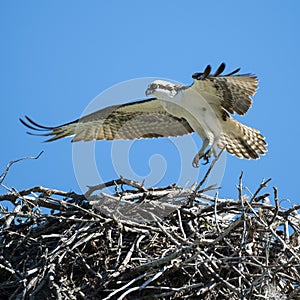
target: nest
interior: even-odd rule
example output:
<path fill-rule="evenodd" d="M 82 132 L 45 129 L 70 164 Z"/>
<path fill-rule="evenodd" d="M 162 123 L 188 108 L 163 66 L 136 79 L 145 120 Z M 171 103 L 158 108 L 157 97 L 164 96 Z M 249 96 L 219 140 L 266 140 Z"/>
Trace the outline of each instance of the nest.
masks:
<path fill-rule="evenodd" d="M 147 189 L 143 185 L 123 178 L 92 188 L 84 195 L 40 187 L 36 187 L 21 191 L 12 190 L 0 196 L 0 201 L 10 201 L 14 208 L 10 210 L 0 205 L 0 299 L 300 299 L 300 258 L 299 247 L 300 217 L 297 212 L 298 206 L 283 209 L 280 205 L 275 187 L 271 196 L 266 192 L 268 180 L 262 182 L 254 194 L 247 193 L 240 176 L 237 199 L 220 199 L 216 190 L 215 196 L 210 196 L 198 186 L 185 189 L 174 185 L 162 188 Z M 109 195 L 98 190 L 105 186 L 115 186 L 115 192 Z"/>

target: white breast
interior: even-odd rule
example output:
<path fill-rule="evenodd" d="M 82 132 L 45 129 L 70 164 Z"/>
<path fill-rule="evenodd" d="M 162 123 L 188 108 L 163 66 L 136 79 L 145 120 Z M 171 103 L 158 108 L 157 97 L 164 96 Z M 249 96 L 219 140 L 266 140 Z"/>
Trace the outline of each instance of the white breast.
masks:
<path fill-rule="evenodd" d="M 160 100 L 166 111 L 175 116 L 180 118 L 181 117 L 185 118 L 196 133 L 202 138 L 208 137 L 211 141 L 215 139 L 218 139 L 222 131 L 222 128 L 215 111 L 209 103 L 205 99 L 205 98 L 192 88 L 188 88 L 188 89 L 180 91 L 177 95 L 172 98 Z"/>

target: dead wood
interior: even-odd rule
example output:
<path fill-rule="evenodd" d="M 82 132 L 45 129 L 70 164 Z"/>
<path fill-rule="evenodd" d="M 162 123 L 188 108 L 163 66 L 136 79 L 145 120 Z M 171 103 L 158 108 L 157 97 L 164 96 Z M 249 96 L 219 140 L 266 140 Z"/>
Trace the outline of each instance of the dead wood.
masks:
<path fill-rule="evenodd" d="M 0 195 L 0 294 L 0 299 L 281 299 L 299 299 L 300 268 L 299 233 L 300 216 L 297 211 L 299 206 L 282 209 L 275 187 L 271 199 L 267 190 L 269 181 L 263 181 L 255 192 L 249 196 L 240 177 L 236 199 L 220 199 L 217 191 L 213 197 L 194 187 L 186 189 L 173 185 L 163 188 L 147 188 L 142 184 L 122 178 L 91 188 L 86 195 L 82 195 L 38 186 L 20 191 L 11 188 L 6 194 Z M 101 193 L 102 187 L 115 186 L 115 192 L 110 194 Z M 6 208 L 3 201 L 9 201 L 12 208 Z M 160 208 L 164 213 L 159 215 L 156 208 Z"/>

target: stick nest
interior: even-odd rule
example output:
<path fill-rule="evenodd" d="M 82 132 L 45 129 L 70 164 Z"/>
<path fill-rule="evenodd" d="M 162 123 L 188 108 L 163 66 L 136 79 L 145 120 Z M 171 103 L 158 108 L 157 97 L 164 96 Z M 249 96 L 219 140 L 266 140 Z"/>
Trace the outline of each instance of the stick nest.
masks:
<path fill-rule="evenodd" d="M 270 201 L 268 193 L 263 193 L 269 181 L 263 181 L 253 195 L 245 191 L 240 177 L 237 199 L 220 199 L 217 193 L 210 197 L 205 190 L 180 188 L 174 185 L 163 188 L 146 188 L 142 185 L 122 178 L 105 184 L 115 186 L 115 192 L 109 195 L 97 190 L 105 186 L 91 187 L 86 196 L 42 187 L 19 191 L 13 190 L 0 196 L 0 240 L 0 299 L 299 299 L 300 291 L 299 217 L 296 206 L 284 210 L 280 205 L 275 187 Z M 11 201 L 12 209 L 4 208 L 4 201 Z"/>

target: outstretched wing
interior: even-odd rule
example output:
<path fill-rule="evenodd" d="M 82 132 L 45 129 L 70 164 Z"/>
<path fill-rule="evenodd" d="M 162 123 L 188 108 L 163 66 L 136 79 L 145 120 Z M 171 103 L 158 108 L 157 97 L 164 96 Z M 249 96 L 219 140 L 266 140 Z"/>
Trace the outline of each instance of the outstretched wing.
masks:
<path fill-rule="evenodd" d="M 97 111 L 74 121 L 55 127 L 51 127 L 43 126 L 35 122 L 26 115 L 25 120 L 19 119 L 26 127 L 36 131 L 42 131 L 43 133 L 33 135 L 50 136 L 52 137 L 46 141 L 53 141 L 65 137 L 74 136 L 72 142 L 80 141 L 103 140 L 128 140 L 144 138 L 179 136 L 191 133 L 194 131 L 185 119 L 173 116 L 166 112 L 160 103 L 156 98 L 153 98 L 142 101 L 134 102 L 122 105 L 111 106 Z"/>
<path fill-rule="evenodd" d="M 241 115 L 245 114 L 251 106 L 252 102 L 251 96 L 252 96 L 256 93 L 258 81 L 255 75 L 251 74 L 235 75 L 241 69 L 237 69 L 230 73 L 225 75 L 221 75 L 225 68 L 225 64 L 223 62 L 214 74 L 210 74 L 211 70 L 210 64 L 208 65 L 203 73 L 196 73 L 192 76 L 194 80 L 192 87 L 198 92 L 212 105 L 220 105 L 230 113 L 232 114 L 235 112 Z"/>

